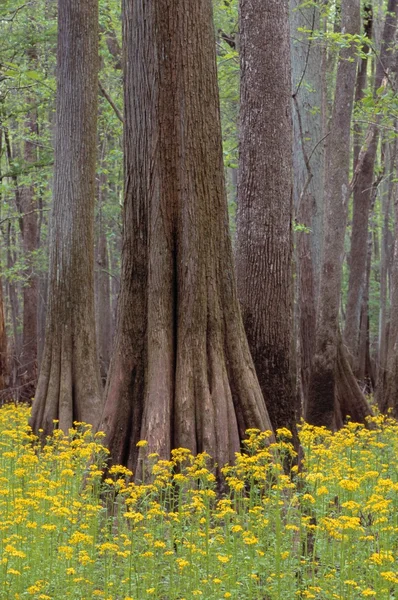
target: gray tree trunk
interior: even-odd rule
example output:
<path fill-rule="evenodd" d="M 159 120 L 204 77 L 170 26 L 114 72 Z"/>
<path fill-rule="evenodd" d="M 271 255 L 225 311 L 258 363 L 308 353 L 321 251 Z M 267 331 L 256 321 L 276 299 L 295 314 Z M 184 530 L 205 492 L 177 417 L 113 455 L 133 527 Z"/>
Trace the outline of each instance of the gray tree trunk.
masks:
<path fill-rule="evenodd" d="M 373 193 L 373 186 L 374 170 L 379 137 L 379 129 L 377 125 L 381 117 L 377 113 L 374 117 L 375 124 L 370 125 L 367 137 L 367 148 L 362 160 L 362 164 L 357 177 L 354 189 L 353 218 L 351 240 L 351 246 L 348 264 L 350 269 L 344 338 L 348 351 L 350 355 L 354 373 L 358 375 L 359 363 L 360 320 L 362 303 L 365 290 L 368 231 L 369 217 Z M 397 0 L 389 0 L 388 4 L 380 53 L 376 63 L 376 69 L 374 81 L 374 99 L 377 108 L 378 98 L 377 90 L 381 87 L 383 79 L 388 73 L 392 56 L 391 47 L 394 40 L 397 22 L 398 4 Z"/>
<path fill-rule="evenodd" d="M 32 411 L 31 424 L 35 432 L 41 427 L 45 435 L 53 430 L 53 419 L 59 419 L 59 426 L 66 431 L 77 421 L 84 421 L 97 426 L 102 408 L 101 388 L 96 347 L 94 299 L 94 218 L 98 76 L 98 0 L 58 0 L 57 92 L 53 212 L 51 216 L 49 288 L 45 343 L 37 391 Z"/>
<path fill-rule="evenodd" d="M 250 349 L 273 427 L 286 427 L 295 432 L 296 414 L 296 394 L 293 369 L 293 335 L 292 215 L 293 209 L 292 186 L 292 140 L 290 45 L 288 11 L 288 0 L 271 0 L 265 4 L 260 0 L 240 0 L 240 40 L 241 74 L 240 126 L 236 258 L 238 294 Z"/>
<path fill-rule="evenodd" d="M 308 397 L 308 390 L 312 361 L 315 350 L 316 309 L 319 290 L 322 259 L 324 208 L 324 160 L 325 136 L 324 75 L 326 56 L 323 47 L 300 30 L 318 31 L 321 27 L 320 10 L 324 1 L 320 0 L 319 5 L 303 6 L 301 0 L 290 0 L 290 14 L 292 65 L 293 109 L 294 137 L 293 148 L 294 180 L 293 192 L 295 217 L 297 223 L 307 229 L 296 233 L 297 296 L 296 309 L 296 319 L 298 323 L 298 360 L 299 390 L 305 414 Z"/>
<path fill-rule="evenodd" d="M 355 44 L 351 43 L 340 52 L 337 70 L 335 94 L 326 154 L 325 203 L 325 236 L 316 335 L 316 351 L 310 380 L 307 418 L 310 423 L 335 428 L 339 426 L 348 413 L 355 420 L 363 420 L 370 410 L 355 381 L 344 354 L 339 332 L 339 311 L 341 288 L 342 263 L 344 250 L 344 239 L 347 221 L 349 192 L 350 131 L 356 75 L 357 55 Z M 342 30 L 347 34 L 354 35 L 360 33 L 360 0 L 342 0 Z"/>

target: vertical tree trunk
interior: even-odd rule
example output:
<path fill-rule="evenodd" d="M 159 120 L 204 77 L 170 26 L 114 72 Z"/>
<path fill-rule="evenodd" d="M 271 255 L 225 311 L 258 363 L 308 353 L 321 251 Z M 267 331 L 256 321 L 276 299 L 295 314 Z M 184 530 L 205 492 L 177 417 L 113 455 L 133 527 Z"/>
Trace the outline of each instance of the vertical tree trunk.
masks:
<path fill-rule="evenodd" d="M 369 215 L 373 192 L 373 185 L 374 170 L 379 137 L 379 128 L 372 124 L 368 132 L 366 143 L 367 147 L 354 188 L 353 217 L 349 263 L 350 270 L 344 338 L 352 362 L 354 373 L 358 373 L 360 319 L 362 302 L 365 287 L 368 231 Z M 386 74 L 389 70 L 392 55 L 391 48 L 395 36 L 398 7 L 398 0 L 389 0 L 387 9 L 380 55 L 377 61 L 374 83 L 374 99 L 377 107 L 378 91 Z M 380 114 L 374 117 L 376 126 L 380 119 Z"/>
<path fill-rule="evenodd" d="M 21 353 L 22 340 L 19 328 L 20 322 L 20 307 L 17 288 L 15 283 L 8 278 L 6 285 L 7 294 L 9 302 L 11 317 L 13 336 L 13 343 L 9 345 L 10 370 L 9 374 L 10 376 L 9 383 L 11 393 L 15 401 L 19 401 L 19 391 L 17 375 L 20 362 L 19 361 Z M 16 261 L 13 250 L 16 244 L 15 237 L 15 232 L 10 220 L 7 227 L 6 243 L 7 261 L 7 269 L 12 270 Z"/>
<path fill-rule="evenodd" d="M 362 303 L 359 338 L 358 367 L 357 377 L 362 388 L 366 389 L 369 393 L 373 391 L 375 382 L 370 357 L 369 322 L 369 294 L 372 256 L 372 235 L 369 231 L 368 238 L 368 246 L 366 270 L 365 285 L 364 293 Z"/>
<path fill-rule="evenodd" d="M 38 304 L 39 282 L 35 267 L 35 252 L 38 247 L 38 221 L 36 196 L 34 183 L 19 187 L 16 191 L 18 199 L 17 203 L 21 214 L 20 220 L 23 252 L 26 265 L 25 270 L 25 280 L 23 288 L 23 324 L 22 347 L 20 362 L 19 376 L 21 389 L 21 397 L 28 400 L 32 399 L 36 390 L 38 365 L 37 360 L 38 336 Z M 38 134 L 37 118 L 37 112 L 34 106 L 35 100 L 32 96 L 26 99 L 29 107 L 25 124 L 27 138 L 24 142 L 24 159 L 27 166 L 35 163 L 37 159 L 36 144 L 30 138 Z M 29 63 L 34 65 L 37 60 L 36 48 L 32 45 L 28 50 Z"/>
<path fill-rule="evenodd" d="M 3 287 L 1 277 L 0 280 L 0 404 L 2 404 L 5 389 L 8 383 L 8 368 L 7 364 L 8 360 L 7 351 L 7 339 L 5 325 L 4 303 L 3 296 Z"/>
<path fill-rule="evenodd" d="M 288 0 L 271 0 L 265 4 L 260 0 L 240 0 L 240 13 L 241 89 L 236 261 L 238 292 L 245 329 L 260 385 L 265 398 L 273 427 L 286 427 L 295 432 L 296 414 L 296 396 L 292 363 L 293 342 L 292 337 L 293 287 L 292 268 L 292 140 L 290 46 L 288 12 Z"/>
<path fill-rule="evenodd" d="M 389 342 L 389 332 L 390 312 L 388 304 L 391 264 L 392 246 L 390 224 L 393 200 L 393 195 L 395 186 L 394 181 L 394 175 L 396 167 L 396 162 L 397 144 L 395 139 L 394 144 L 385 144 L 385 150 L 381 155 L 387 165 L 388 181 L 387 189 L 381 195 L 382 229 L 380 268 L 380 303 L 379 326 L 379 343 L 377 371 L 377 382 L 376 397 L 379 408 L 384 413 L 386 409 L 385 400 L 385 389 L 387 370 L 387 358 Z"/>
<path fill-rule="evenodd" d="M 247 427 L 270 429 L 271 425 L 252 362 L 239 310 L 234 274 L 224 179 L 216 70 L 215 44 L 211 0 L 141 0 L 123 0 L 123 23 L 125 58 L 125 200 L 122 269 L 116 338 L 107 386 L 106 401 L 101 427 L 105 430 L 112 460 L 135 467 L 138 459 L 136 444 L 140 438 L 148 440 L 149 450 L 167 457 L 172 447 L 184 446 L 195 452 L 207 450 L 220 467 L 233 458 Z"/>
<path fill-rule="evenodd" d="M 328 142 L 326 152 L 325 211 L 325 236 L 316 337 L 316 350 L 310 382 L 307 418 L 310 423 L 334 428 L 340 425 L 345 415 L 351 414 L 353 418 L 371 413 L 353 377 L 345 356 L 339 333 L 339 309 L 341 286 L 341 274 L 349 194 L 350 129 L 356 74 L 356 45 L 352 40 L 340 53 L 337 70 L 335 95 Z M 354 35 L 360 32 L 360 0 L 343 0 L 341 5 L 342 15 L 342 29 L 346 34 Z"/>
<path fill-rule="evenodd" d="M 110 362 L 110 355 L 112 340 L 112 318 L 111 295 L 109 269 L 108 246 L 102 216 L 100 211 L 97 226 L 96 263 L 96 274 L 95 278 L 96 296 L 96 326 L 101 377 L 105 385 Z M 99 196 L 101 204 L 103 191 L 101 188 Z"/>
<path fill-rule="evenodd" d="M 53 429 L 53 419 L 59 419 L 59 426 L 65 431 L 77 420 L 97 425 L 102 408 L 101 389 L 95 337 L 94 285 L 94 216 L 98 79 L 98 0 L 58 0 L 57 100 L 55 146 L 54 197 L 51 224 L 49 287 L 45 345 L 36 396 L 33 406 L 31 424 L 35 431 L 42 427 L 45 435 Z"/>
<path fill-rule="evenodd" d="M 391 300 L 390 319 L 388 341 L 388 347 L 386 361 L 386 370 L 384 377 L 383 395 L 379 400 L 379 406 L 385 411 L 392 408 L 394 417 L 398 419 L 398 189 L 395 184 L 394 197 L 395 239 L 391 278 Z"/>
<path fill-rule="evenodd" d="M 298 345 L 299 389 L 303 407 L 305 413 L 308 396 L 308 390 L 312 360 L 315 350 L 316 308 L 319 288 L 322 259 L 324 204 L 324 127 L 325 119 L 323 70 L 319 65 L 325 66 L 325 53 L 320 44 L 311 39 L 309 34 L 301 33 L 302 29 L 313 31 L 319 30 L 321 25 L 320 14 L 322 2 L 306 7 L 298 0 L 290 0 L 290 19 L 292 46 L 293 118 L 294 128 L 293 157 L 294 183 L 293 190 L 295 217 L 299 228 L 296 235 L 297 290 L 296 317 L 298 321 Z M 303 225 L 304 231 L 299 230 Z"/>

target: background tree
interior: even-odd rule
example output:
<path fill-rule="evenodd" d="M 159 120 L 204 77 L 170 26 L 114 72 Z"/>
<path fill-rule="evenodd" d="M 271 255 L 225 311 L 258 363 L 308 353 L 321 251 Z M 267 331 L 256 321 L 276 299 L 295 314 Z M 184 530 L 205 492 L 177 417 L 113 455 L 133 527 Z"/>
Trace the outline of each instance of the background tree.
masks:
<path fill-rule="evenodd" d="M 360 0 L 343 0 L 341 6 L 341 27 L 346 39 L 346 46 L 341 50 L 337 68 L 335 95 L 325 158 L 326 166 L 325 189 L 325 234 L 316 335 L 316 349 L 310 381 L 307 417 L 310 423 L 334 428 L 341 425 L 346 415 L 350 414 L 355 421 L 364 419 L 370 410 L 355 381 L 346 358 L 339 331 L 339 314 L 344 243 L 350 193 L 349 170 L 350 148 L 350 129 L 356 76 L 357 52 L 355 37 L 360 31 Z"/>
<path fill-rule="evenodd" d="M 125 195 L 123 257 L 116 340 L 109 375 L 104 413 L 100 427 L 105 430 L 113 461 L 135 467 L 138 459 L 136 444 L 140 438 L 148 440 L 149 450 L 167 457 L 172 447 L 184 446 L 195 452 L 207 450 L 220 466 L 232 460 L 247 427 L 271 428 L 270 423 L 248 348 L 237 300 L 224 183 L 216 73 L 215 46 L 211 1 L 198 3 L 193 0 L 143 2 L 137 5 L 130 0 L 125 0 L 123 7 L 125 62 Z M 190 40 L 190 52 L 186 52 L 185 40 Z M 149 80 L 155 83 L 153 88 L 146 85 Z"/>
<path fill-rule="evenodd" d="M 84 421 L 97 426 L 102 406 L 95 336 L 94 289 L 94 216 L 98 74 L 98 0 L 68 0 L 59 2 L 58 10 L 57 91 L 54 185 L 54 199 L 51 222 L 49 289 L 45 345 L 36 396 L 32 411 L 31 424 L 36 432 L 40 427 L 46 434 L 53 429 L 53 419 L 59 419 L 59 426 L 66 431 L 76 421 Z"/>
<path fill-rule="evenodd" d="M 305 413 L 308 396 L 308 390 L 312 361 L 315 349 L 316 311 L 319 292 L 323 239 L 324 209 L 324 161 L 326 104 L 326 53 L 319 40 L 314 39 L 324 26 L 324 2 L 315 2 L 310 5 L 303 4 L 298 0 L 290 0 L 290 12 L 294 138 L 293 145 L 293 192 L 296 227 L 296 259 L 297 281 L 296 321 L 297 349 L 297 371 L 301 400 Z"/>
<path fill-rule="evenodd" d="M 350 253 L 348 263 L 350 267 L 344 340 L 350 354 L 354 372 L 358 374 L 359 366 L 360 324 L 362 303 L 366 287 L 366 281 L 368 246 L 368 228 L 371 205 L 374 200 L 374 171 L 379 138 L 379 129 L 377 125 L 381 119 L 381 114 L 378 110 L 378 100 L 388 82 L 389 67 L 393 56 L 392 47 L 395 35 L 398 4 L 397 0 L 389 0 L 381 43 L 380 53 L 377 58 L 373 88 L 375 107 L 373 120 L 368 129 L 365 141 L 366 148 L 361 159 L 361 163 L 355 183 L 353 198 L 353 216 Z M 357 102 L 361 99 L 365 82 L 361 81 L 365 77 L 367 60 L 358 74 L 357 93 Z M 360 154 L 358 146 L 358 140 L 356 138 L 354 162 L 356 169 Z"/>
<path fill-rule="evenodd" d="M 292 358 L 293 340 L 292 331 L 293 313 L 292 240 L 292 139 L 290 47 L 288 9 L 288 0 L 269 1 L 265 6 L 261 0 L 240 0 L 240 46 L 241 68 L 240 129 L 236 257 L 238 292 L 246 332 L 257 373 L 273 426 L 294 429 L 296 423 L 294 374 Z"/>

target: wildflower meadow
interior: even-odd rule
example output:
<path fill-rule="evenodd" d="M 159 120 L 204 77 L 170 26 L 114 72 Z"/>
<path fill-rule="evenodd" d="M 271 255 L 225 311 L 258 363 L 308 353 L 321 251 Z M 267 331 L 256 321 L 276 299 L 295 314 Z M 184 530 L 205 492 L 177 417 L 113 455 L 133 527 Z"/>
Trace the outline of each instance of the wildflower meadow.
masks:
<path fill-rule="evenodd" d="M 235 465 L 222 468 L 223 492 L 219 493 L 208 454 L 193 455 L 184 448 L 175 449 L 168 461 L 148 454 L 145 466 L 146 479 L 141 484 L 133 483 L 131 471 L 115 465 L 103 476 L 108 453 L 101 442 L 102 434 L 93 434 L 89 426 L 77 422 L 67 436 L 57 429 L 42 447 L 28 427 L 28 407 L 8 405 L 0 409 L 0 599 L 13 600 L 101 599 L 106 600 L 223 600 L 266 600 L 323 599 L 356 600 L 373 597 L 379 600 L 398 600 L 398 464 L 398 422 L 382 416 L 372 417 L 370 427 L 350 423 L 336 433 L 302 424 L 300 434 L 304 456 L 301 468 L 297 467 L 289 431 L 279 429 L 276 442 L 270 443 L 270 433 L 249 429 L 242 453 L 237 455 Z M 291 461 L 290 473 L 285 467 Z"/>

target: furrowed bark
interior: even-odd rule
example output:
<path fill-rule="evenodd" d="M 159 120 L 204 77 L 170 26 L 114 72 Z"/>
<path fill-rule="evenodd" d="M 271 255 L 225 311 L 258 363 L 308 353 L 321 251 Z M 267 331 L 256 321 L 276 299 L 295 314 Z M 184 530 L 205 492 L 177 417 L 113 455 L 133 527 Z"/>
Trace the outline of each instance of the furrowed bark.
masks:
<path fill-rule="evenodd" d="M 272 0 L 265 4 L 260 0 L 240 0 L 241 95 L 236 255 L 238 294 L 250 349 L 263 395 L 274 427 L 288 427 L 296 435 L 296 394 L 293 367 L 293 335 L 292 216 L 293 208 L 292 185 L 292 144 L 293 140 L 291 94 L 290 44 L 287 0 Z"/>
<path fill-rule="evenodd" d="M 98 0 L 59 0 L 58 11 L 57 97 L 53 210 L 51 215 L 49 289 L 45 344 L 36 396 L 32 411 L 31 424 L 35 432 L 42 428 L 44 436 L 53 430 L 53 419 L 58 419 L 60 428 L 67 431 L 75 421 L 83 421 L 97 426 L 102 408 L 101 389 L 96 349 L 94 299 L 94 216 L 98 64 Z"/>
<path fill-rule="evenodd" d="M 193 0 L 160 0 L 156 2 L 123 0 L 123 28 L 125 55 L 125 190 L 122 271 L 115 346 L 107 385 L 105 407 L 100 426 L 105 431 L 112 462 L 121 462 L 140 472 L 139 452 L 135 444 L 142 438 L 147 440 L 149 450 L 167 458 L 172 447 L 185 446 L 195 452 L 208 451 L 220 467 L 233 458 L 247 427 L 270 429 L 270 423 L 249 351 L 238 306 L 230 240 L 222 158 L 220 122 L 217 89 L 214 33 L 210 0 L 199 3 Z M 190 40 L 190 53 L 186 52 L 186 40 Z"/>

